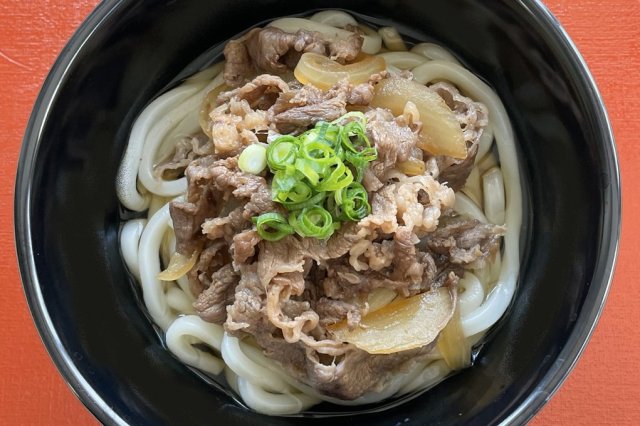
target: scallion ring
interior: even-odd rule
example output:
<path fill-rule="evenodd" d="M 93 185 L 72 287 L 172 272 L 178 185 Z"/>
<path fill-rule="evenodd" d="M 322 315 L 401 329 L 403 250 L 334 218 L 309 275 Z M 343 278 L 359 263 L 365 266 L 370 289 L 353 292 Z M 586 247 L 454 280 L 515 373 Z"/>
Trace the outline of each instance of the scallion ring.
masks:
<path fill-rule="evenodd" d="M 286 236 L 294 233 L 294 229 L 281 214 L 273 212 L 264 213 L 257 217 L 253 217 L 252 221 L 256 226 L 257 232 L 262 239 L 269 241 L 278 241 Z"/>

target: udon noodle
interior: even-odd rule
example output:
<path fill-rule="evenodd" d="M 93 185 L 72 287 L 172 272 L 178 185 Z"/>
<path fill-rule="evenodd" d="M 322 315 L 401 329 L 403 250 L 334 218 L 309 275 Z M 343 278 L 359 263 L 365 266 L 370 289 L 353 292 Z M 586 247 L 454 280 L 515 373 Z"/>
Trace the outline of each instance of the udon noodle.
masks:
<path fill-rule="evenodd" d="M 145 108 L 133 125 L 116 183 L 118 197 L 125 208 L 141 214 L 123 224 L 120 237 L 122 255 L 127 267 L 140 285 L 145 306 L 154 323 L 165 332 L 166 347 L 181 361 L 207 374 L 223 377 L 251 409 L 271 415 L 287 415 L 301 412 L 322 401 L 345 405 L 374 403 L 434 386 L 450 374 L 451 369 L 437 346 L 425 357 L 394 373 L 384 388 L 370 391 L 351 401 L 329 396 L 295 379 L 277 362 L 267 357 L 252 339 L 240 339 L 226 332 L 223 326 L 206 321 L 196 314 L 193 304 L 196 299 L 185 275 L 171 281 L 164 281 L 157 277 L 168 265 L 176 249 L 176 238 L 170 213 L 170 201 L 184 199 L 188 185 L 184 175 L 168 179 L 155 172 L 156 165 L 173 152 L 177 140 L 200 132 L 200 108 L 207 95 L 224 84 L 222 61 L 188 78 L 180 85 L 159 96 Z M 458 308 L 460 325 L 467 348 L 471 348 L 505 313 L 514 295 L 519 269 L 519 239 L 522 211 L 520 180 L 513 132 L 504 106 L 492 89 L 468 70 L 446 49 L 434 43 L 420 43 L 408 47 L 393 28 L 376 30 L 360 25 L 363 53 L 383 57 L 389 72 L 411 71 L 414 81 L 425 84 L 441 81 L 452 83 L 466 96 L 485 105 L 489 113 L 489 124 L 480 138 L 474 166 L 465 186 L 456 193 L 454 211 L 482 222 L 506 226 L 501 248 L 489 262 L 476 269 L 467 269 L 458 284 Z M 304 29 L 339 38 L 349 37 L 358 22 L 347 13 L 336 11 L 322 11 L 308 18 L 284 18 L 273 21 L 270 25 L 291 33 Z"/>

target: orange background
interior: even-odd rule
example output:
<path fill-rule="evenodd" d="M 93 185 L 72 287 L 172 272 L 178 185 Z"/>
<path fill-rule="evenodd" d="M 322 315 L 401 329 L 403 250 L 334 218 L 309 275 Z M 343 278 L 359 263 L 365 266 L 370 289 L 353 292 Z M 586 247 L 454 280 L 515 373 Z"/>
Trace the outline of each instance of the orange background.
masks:
<path fill-rule="evenodd" d="M 571 36 L 584 56 L 604 97 L 614 128 L 621 165 L 623 186 L 623 231 L 617 270 L 605 310 L 587 349 L 568 379 L 549 403 L 534 419 L 533 425 L 575 424 L 622 425 L 640 424 L 640 335 L 637 323 L 640 318 L 640 292 L 637 287 L 640 263 L 635 257 L 640 251 L 640 222 L 634 219 L 634 212 L 640 211 L 640 166 L 640 0 L 547 0 L 547 4 Z M 95 420 L 68 388 L 46 353 L 28 312 L 18 272 L 13 239 L 13 189 L 19 151 L 26 124 L 35 99 L 48 70 L 70 36 L 98 2 L 94 0 L 48 0 L 22 1 L 0 0 L 0 168 L 5 172 L 0 174 L 0 273 L 3 283 L 0 292 L 0 312 L 2 316 L 0 331 L 0 425 L 64 425 L 97 424 Z"/>

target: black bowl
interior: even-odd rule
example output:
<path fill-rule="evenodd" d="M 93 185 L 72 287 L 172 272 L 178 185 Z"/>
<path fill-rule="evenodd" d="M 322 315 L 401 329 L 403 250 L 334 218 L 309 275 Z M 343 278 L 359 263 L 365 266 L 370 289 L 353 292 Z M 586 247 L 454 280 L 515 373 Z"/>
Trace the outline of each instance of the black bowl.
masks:
<path fill-rule="evenodd" d="M 114 190 L 115 175 L 132 122 L 143 106 L 200 54 L 259 21 L 318 8 L 342 7 L 385 22 L 390 21 L 415 38 L 436 40 L 448 47 L 497 90 L 508 110 L 518 137 L 527 210 L 522 235 L 525 248 L 518 291 L 509 315 L 473 366 L 410 402 L 379 413 L 332 419 L 332 423 L 401 424 L 463 424 L 524 423 L 547 401 L 571 369 L 593 330 L 607 293 L 617 249 L 620 220 L 620 189 L 615 147 L 604 107 L 585 64 L 564 31 L 544 7 L 534 0 L 481 2 L 470 0 L 412 1 L 372 0 L 274 1 L 173 1 L 165 3 L 126 1 L 105 1 L 86 20 L 63 51 L 47 79 L 37 101 L 24 140 L 16 186 L 15 214 L 18 256 L 27 297 L 38 329 L 55 363 L 78 396 L 101 421 L 108 424 L 293 424 L 301 418 L 270 418 L 247 411 L 197 377 L 165 350 L 136 300 L 118 249 L 118 229 L 121 211 Z"/>

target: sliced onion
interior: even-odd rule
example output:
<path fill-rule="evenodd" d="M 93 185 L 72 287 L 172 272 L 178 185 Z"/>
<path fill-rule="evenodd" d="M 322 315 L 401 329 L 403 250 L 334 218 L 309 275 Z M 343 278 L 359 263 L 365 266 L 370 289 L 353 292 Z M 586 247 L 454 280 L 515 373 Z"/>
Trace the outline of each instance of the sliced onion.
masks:
<path fill-rule="evenodd" d="M 461 323 L 459 307 L 456 307 L 455 311 L 452 317 L 440 334 L 437 345 L 439 351 L 449 368 L 453 370 L 459 370 L 469 366 L 471 361 L 470 350 L 470 346 L 463 332 Z"/>
<path fill-rule="evenodd" d="M 328 90 L 336 83 L 346 78 L 350 83 L 357 84 L 367 82 L 371 75 L 383 71 L 386 67 L 384 59 L 378 56 L 367 56 L 363 59 L 357 62 L 346 65 L 342 65 L 325 56 L 318 54 L 309 52 L 302 55 L 294 71 L 294 74 L 297 80 L 304 84 L 311 84 L 323 90 Z"/>
<path fill-rule="evenodd" d="M 427 345 L 433 342 L 452 317 L 454 313 L 456 302 L 456 295 L 447 288 L 443 287 L 411 297 L 396 300 L 382 308 L 368 314 L 363 317 L 358 327 L 350 331 L 345 320 L 327 327 L 333 334 L 336 341 L 348 342 L 365 351 L 372 354 L 388 354 L 412 349 Z"/>
<path fill-rule="evenodd" d="M 401 172 L 408 176 L 420 176 L 424 174 L 426 169 L 425 162 L 421 160 L 411 159 L 409 160 L 403 161 L 396 163 L 396 168 Z"/>
<path fill-rule="evenodd" d="M 503 177 L 500 168 L 496 167 L 493 167 L 483 174 L 482 179 L 483 183 L 484 203 L 484 211 L 487 218 L 491 223 L 501 225 L 505 223 L 505 198 Z"/>
<path fill-rule="evenodd" d="M 459 159 L 467 158 L 467 149 L 461 127 L 454 114 L 442 98 L 425 86 L 417 82 L 399 78 L 382 80 L 375 88 L 375 94 L 370 106 L 390 109 L 393 114 L 397 116 L 402 114 L 408 101 L 413 102 L 418 110 L 423 127 L 419 135 L 418 147 L 432 155 L 447 155 Z"/>
<path fill-rule="evenodd" d="M 369 306 L 369 313 L 376 311 L 386 306 L 394 300 L 397 296 L 397 292 L 387 288 L 381 287 L 375 289 L 368 295 L 367 302 Z"/>
<path fill-rule="evenodd" d="M 157 275 L 157 278 L 163 281 L 174 281 L 186 274 L 190 270 L 192 269 L 195 264 L 198 257 L 198 251 L 194 251 L 194 253 L 189 257 L 183 255 L 177 252 L 172 255 L 168 267 Z"/>

